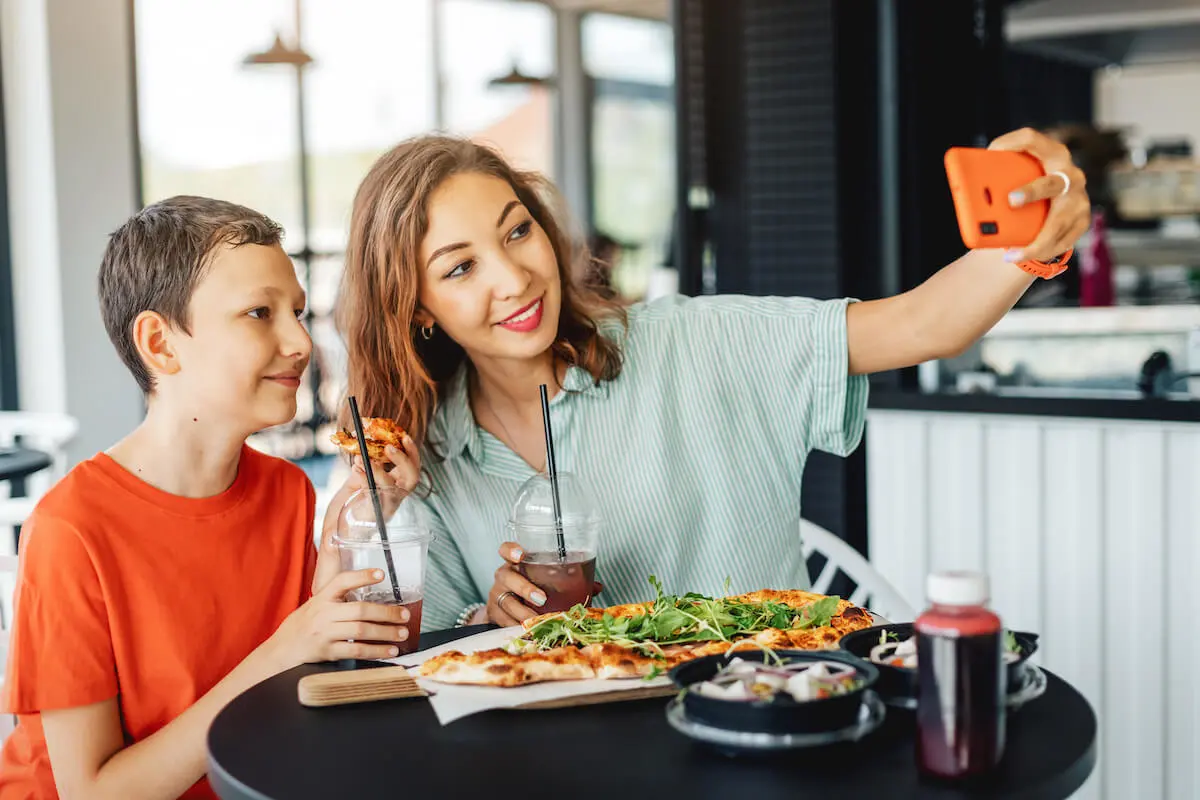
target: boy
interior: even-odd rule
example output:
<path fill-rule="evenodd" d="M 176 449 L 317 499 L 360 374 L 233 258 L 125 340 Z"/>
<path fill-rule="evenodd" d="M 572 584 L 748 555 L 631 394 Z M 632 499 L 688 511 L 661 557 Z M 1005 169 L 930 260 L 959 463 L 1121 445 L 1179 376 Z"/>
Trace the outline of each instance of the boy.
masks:
<path fill-rule="evenodd" d="M 42 499 L 24 529 L 3 711 L 19 715 L 19 724 L 0 752 L 0 799 L 39 797 L 167 798 L 215 796 L 204 779 L 207 730 L 221 706 L 256 683 L 300 663 L 343 658 L 386 658 L 397 653 L 392 645 L 352 643 L 348 640 L 402 641 L 408 612 L 398 607 L 342 602 L 345 591 L 382 580 L 378 571 L 338 572 L 336 552 L 312 547 L 314 491 L 301 469 L 253 450 L 244 443 L 250 433 L 289 421 L 296 411 L 296 393 L 313 345 L 300 320 L 306 301 L 275 223 L 250 209 L 206 198 L 176 197 L 141 210 L 112 235 L 100 269 L 99 298 L 108 335 L 148 399 L 146 418 L 126 439 L 79 465 Z"/>

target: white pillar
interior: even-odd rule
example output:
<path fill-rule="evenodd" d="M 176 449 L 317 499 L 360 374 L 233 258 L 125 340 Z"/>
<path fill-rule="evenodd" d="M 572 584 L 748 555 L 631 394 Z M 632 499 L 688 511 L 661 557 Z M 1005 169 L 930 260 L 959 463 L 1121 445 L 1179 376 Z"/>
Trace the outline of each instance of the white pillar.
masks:
<path fill-rule="evenodd" d="M 573 218 L 581 228 L 586 228 L 590 216 L 589 171 L 590 158 L 588 128 L 590 99 L 583 62 L 581 29 L 582 15 L 579 11 L 560 8 L 554 11 L 556 23 L 556 76 L 555 107 L 556 129 L 555 143 L 556 171 L 555 182 L 564 196 Z"/>
<path fill-rule="evenodd" d="M 136 209 L 134 109 L 130 5 L 126 0 L 0 0 L 0 28 L 7 140 L 18 378 L 22 410 L 67 412 L 80 422 L 80 432 L 67 451 L 71 464 L 111 445 L 141 420 L 142 404 L 138 389 L 109 342 L 99 314 L 95 280 L 108 235 Z"/>

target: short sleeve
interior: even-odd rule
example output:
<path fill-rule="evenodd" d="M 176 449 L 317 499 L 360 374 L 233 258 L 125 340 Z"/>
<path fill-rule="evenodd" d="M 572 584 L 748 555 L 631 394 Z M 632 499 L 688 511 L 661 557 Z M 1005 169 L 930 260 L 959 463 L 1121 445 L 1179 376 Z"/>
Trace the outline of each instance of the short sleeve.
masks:
<path fill-rule="evenodd" d="M 14 615 L 2 706 L 7 713 L 23 714 L 92 704 L 115 697 L 119 693 L 107 609 L 95 563 L 76 530 L 64 521 L 35 513 L 22 528 L 20 563 L 14 599 Z"/>
<path fill-rule="evenodd" d="M 318 556 L 316 545 L 315 512 L 316 500 L 314 486 L 306 478 L 305 483 L 305 499 L 306 507 L 305 516 L 306 524 L 305 528 L 306 540 L 304 563 L 303 584 L 305 592 L 301 602 L 305 602 L 312 597 L 312 587 L 315 574 Z"/>
<path fill-rule="evenodd" d="M 483 601 L 475 587 L 457 543 L 451 535 L 441 516 L 430 502 L 420 499 L 420 505 L 434 536 L 430 546 L 422 613 L 422 630 L 440 630 L 453 627 L 460 614 L 469 605 Z"/>
<path fill-rule="evenodd" d="M 867 376 L 850 376 L 846 310 L 852 299 L 821 300 L 797 297 L 754 297 L 727 295 L 695 298 L 673 298 L 661 311 L 649 306 L 648 319 L 667 313 L 670 325 L 679 329 L 671 344 L 681 359 L 685 359 L 698 387 L 717 387 L 737 404 L 729 413 L 750 414 L 775 440 L 799 451 L 821 450 L 843 457 L 857 449 L 864 431 L 868 392 Z"/>

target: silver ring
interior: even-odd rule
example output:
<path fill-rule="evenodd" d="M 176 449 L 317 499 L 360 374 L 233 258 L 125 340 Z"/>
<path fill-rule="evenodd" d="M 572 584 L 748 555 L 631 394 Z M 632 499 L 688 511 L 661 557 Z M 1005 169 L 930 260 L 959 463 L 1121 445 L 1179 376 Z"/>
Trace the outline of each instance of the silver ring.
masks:
<path fill-rule="evenodd" d="M 1071 181 L 1068 175 L 1062 171 L 1055 171 L 1048 174 L 1051 176 L 1059 176 L 1064 182 L 1064 187 L 1059 196 L 1067 195 L 1071 185 Z"/>
<path fill-rule="evenodd" d="M 505 590 L 502 594 L 498 596 L 496 600 L 496 604 L 497 608 L 503 611 L 502 603 L 504 599 L 508 596 L 519 597 L 516 593 L 510 590 Z"/>

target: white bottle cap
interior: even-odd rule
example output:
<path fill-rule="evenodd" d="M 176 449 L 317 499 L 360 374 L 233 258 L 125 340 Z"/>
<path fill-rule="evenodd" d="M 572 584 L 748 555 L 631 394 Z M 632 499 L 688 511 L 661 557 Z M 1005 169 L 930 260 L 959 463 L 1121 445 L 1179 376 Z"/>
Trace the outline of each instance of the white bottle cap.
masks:
<path fill-rule="evenodd" d="M 946 571 L 931 574 L 927 577 L 926 590 L 927 597 L 930 602 L 941 605 L 960 606 L 983 606 L 989 599 L 989 583 L 987 575 L 980 572 L 966 571 Z"/>

